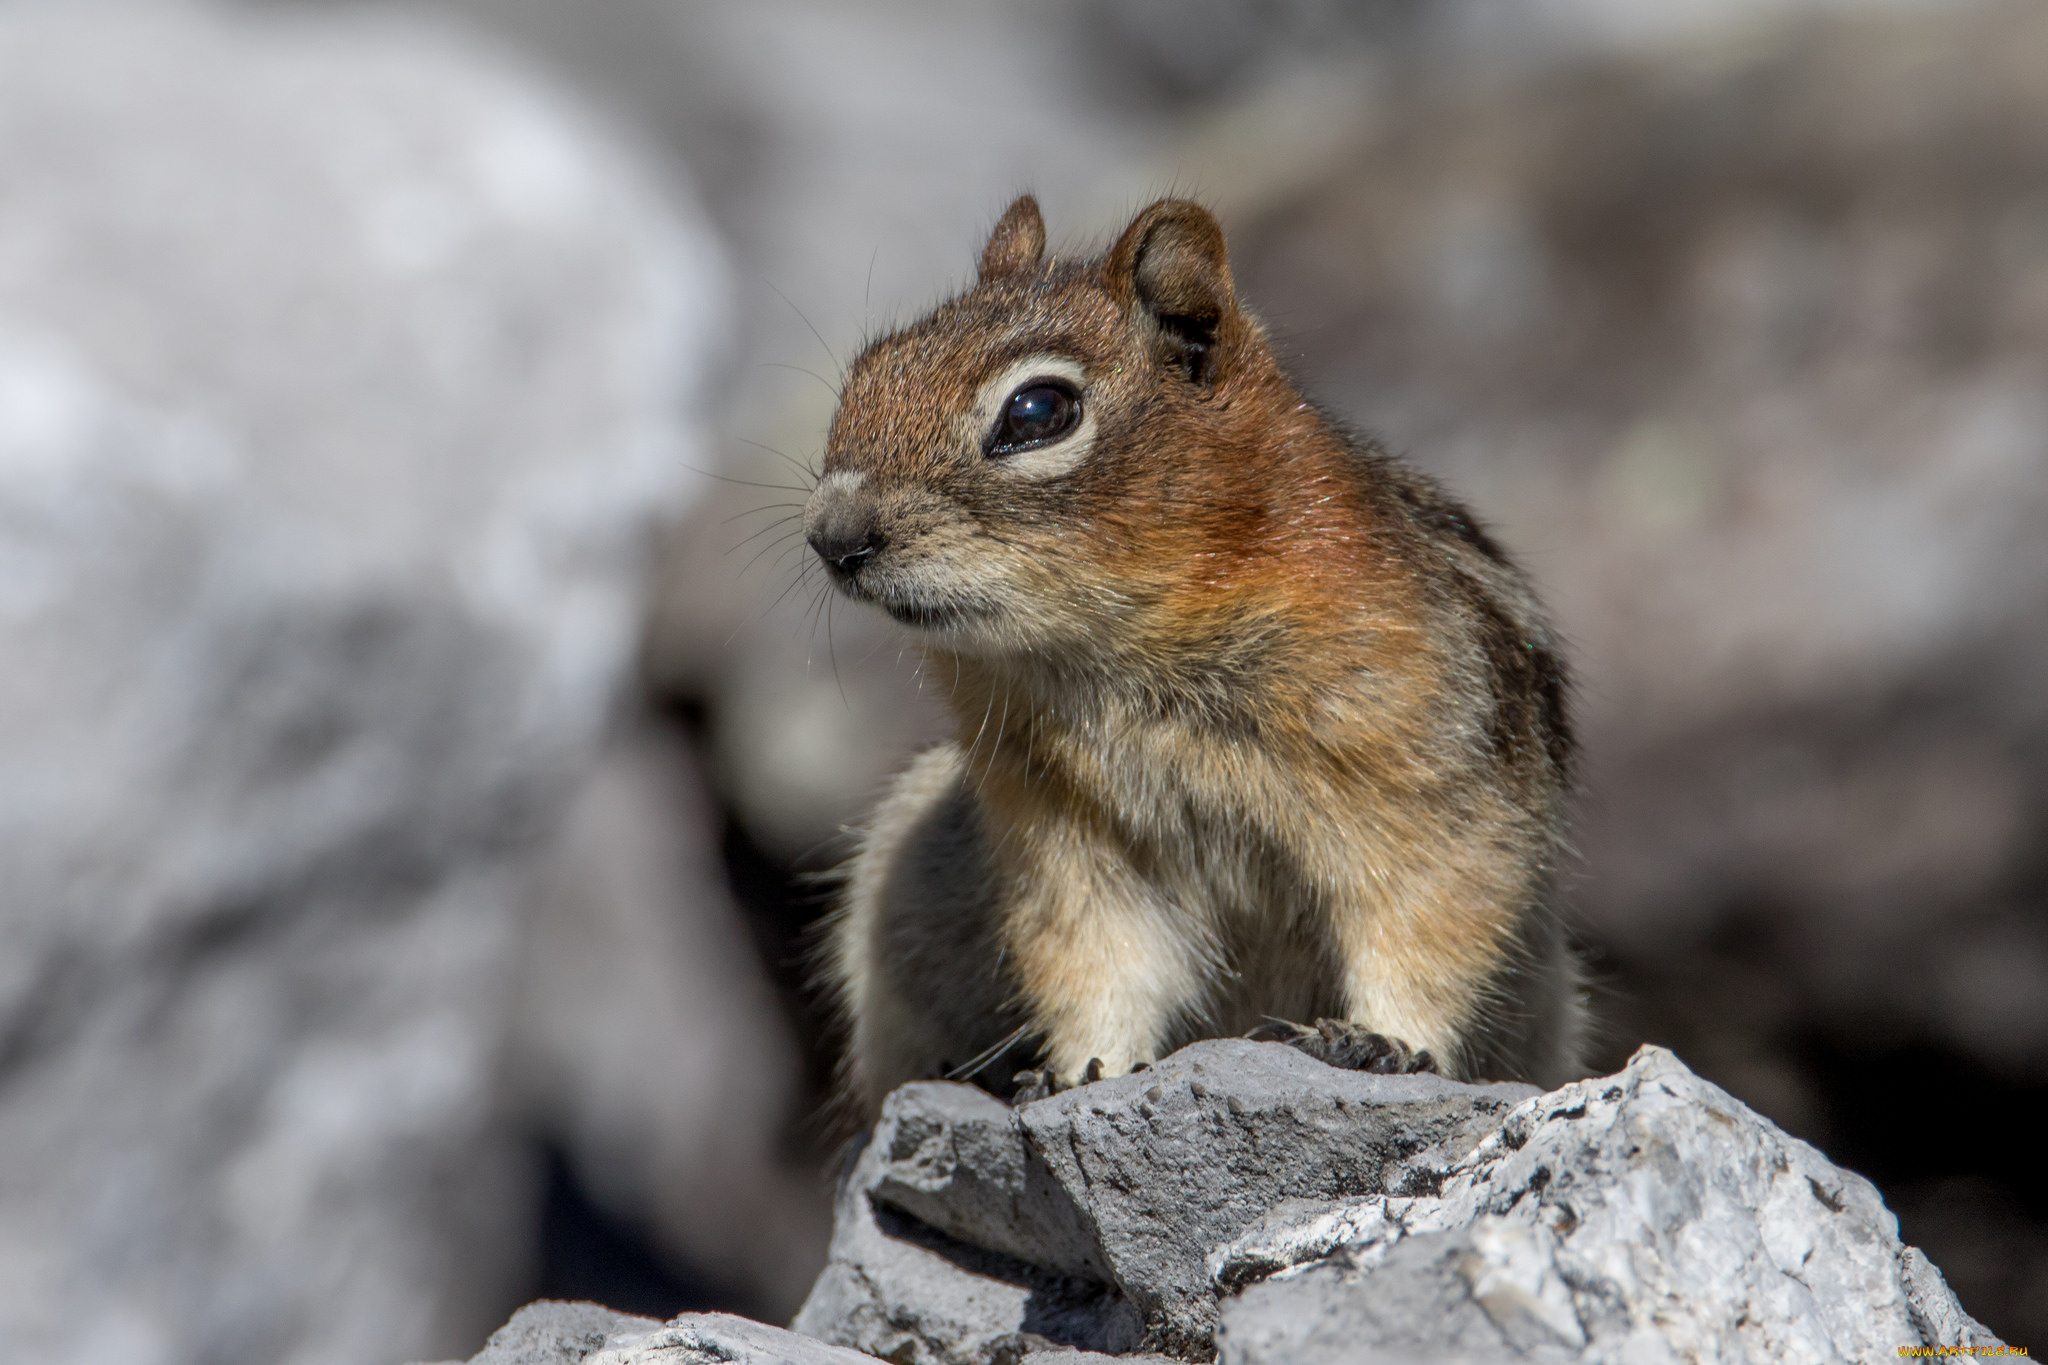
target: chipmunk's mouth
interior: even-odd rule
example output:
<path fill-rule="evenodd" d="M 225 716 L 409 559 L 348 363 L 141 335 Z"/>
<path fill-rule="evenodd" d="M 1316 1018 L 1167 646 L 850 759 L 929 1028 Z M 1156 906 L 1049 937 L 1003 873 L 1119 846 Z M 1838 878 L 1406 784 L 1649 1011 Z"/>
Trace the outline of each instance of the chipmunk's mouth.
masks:
<path fill-rule="evenodd" d="M 883 608 L 891 617 L 904 624 L 927 629 L 942 628 L 953 623 L 960 615 L 958 609 L 907 603 L 895 604 L 884 603 Z"/>
<path fill-rule="evenodd" d="M 849 570 L 827 561 L 828 575 L 839 592 L 852 600 L 877 607 L 899 623 L 924 631 L 942 632 L 971 629 L 1000 615 L 995 605 L 979 593 L 961 591 L 930 582 L 925 574 L 904 571 L 900 566 L 874 563 L 872 555 Z"/>
<path fill-rule="evenodd" d="M 877 607 L 898 622 L 921 630 L 945 631 L 970 627 L 993 619 L 997 614 L 992 604 L 970 597 L 932 594 L 907 584 L 841 579 L 838 586 L 849 596 Z"/>
<path fill-rule="evenodd" d="M 876 604 L 894 619 L 904 624 L 921 629 L 940 630 L 959 627 L 988 619 L 993 613 L 985 607 L 958 603 L 934 603 L 911 601 L 888 601 L 876 599 Z"/>

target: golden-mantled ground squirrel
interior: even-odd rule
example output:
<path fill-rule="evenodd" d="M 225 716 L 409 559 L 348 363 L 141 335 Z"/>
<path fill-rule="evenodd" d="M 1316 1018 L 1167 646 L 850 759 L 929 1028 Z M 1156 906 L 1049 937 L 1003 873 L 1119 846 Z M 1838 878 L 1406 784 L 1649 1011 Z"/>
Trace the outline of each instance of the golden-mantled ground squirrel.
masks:
<path fill-rule="evenodd" d="M 825 970 L 849 1026 L 844 1099 L 863 1118 L 900 1082 L 950 1074 L 1000 1078 L 1028 1063 L 1030 1093 L 1131 1070 L 1191 1040 L 1329 1017 L 1322 1029 L 1266 1028 L 1339 1062 L 1556 1083 L 1576 1074 L 1582 1015 L 1577 966 L 1551 911 L 1572 752 L 1557 644 L 1524 577 L 1455 500 L 1372 444 L 1338 431 L 1285 377 L 1261 328 L 1237 302 L 1220 227 L 1197 203 L 1154 202 L 1099 259 L 1049 258 L 1037 203 L 1012 204 L 986 245 L 975 286 L 864 350 L 847 373 L 803 531 L 838 589 L 913 628 L 958 720 L 958 738 L 920 755 L 881 801 L 850 864 Z"/>

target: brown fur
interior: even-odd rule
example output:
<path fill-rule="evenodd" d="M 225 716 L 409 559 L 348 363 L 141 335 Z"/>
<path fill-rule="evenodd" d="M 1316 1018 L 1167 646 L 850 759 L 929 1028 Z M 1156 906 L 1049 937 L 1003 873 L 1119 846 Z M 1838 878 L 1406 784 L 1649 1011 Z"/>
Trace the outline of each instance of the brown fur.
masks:
<path fill-rule="evenodd" d="M 990 237 L 976 286 L 865 350 L 848 373 L 805 528 L 823 556 L 864 554 L 839 587 L 913 625 L 959 721 L 958 740 L 923 757 L 888 797 L 853 862 L 826 969 L 851 1030 L 845 1074 L 851 1104 L 865 1116 L 892 1085 L 962 1064 L 1019 1033 L 988 1074 L 1037 1058 L 1070 1083 L 1097 1057 L 1118 1073 L 1194 1038 L 1239 1032 L 1266 1017 L 1344 1017 L 1433 1052 L 1449 1072 L 1560 1081 L 1576 1071 L 1580 1011 L 1575 966 L 1548 910 L 1562 835 L 1570 749 L 1558 649 L 1524 578 L 1447 494 L 1371 445 L 1345 436 L 1300 397 L 1232 288 L 1222 231 L 1205 209 L 1181 200 L 1152 204 L 1098 260 L 1048 259 L 1036 203 L 1016 202 Z M 984 453 L 992 403 L 1041 370 L 1071 377 L 1080 389 L 1084 429 L 1032 456 Z"/>

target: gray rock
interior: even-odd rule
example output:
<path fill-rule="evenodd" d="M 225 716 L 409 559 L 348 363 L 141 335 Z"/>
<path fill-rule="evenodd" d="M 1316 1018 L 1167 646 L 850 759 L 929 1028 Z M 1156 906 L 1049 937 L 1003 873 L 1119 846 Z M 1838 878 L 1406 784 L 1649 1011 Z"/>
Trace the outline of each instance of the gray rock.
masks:
<path fill-rule="evenodd" d="M 1847 1362 L 1894 1358 L 1903 1347 L 1994 1348 L 2002 1344 L 1961 1310 L 1930 1263 L 1898 1240 L 1896 1221 L 1867 1180 L 1834 1166 L 1689 1070 L 1667 1051 L 1645 1047 L 1620 1075 L 1570 1085 L 1517 1107 L 1496 1132 L 1453 1165 L 1437 1195 L 1381 1196 L 1291 1211 L 1217 1251 L 1211 1265 L 1228 1282 L 1296 1263 L 1224 1304 L 1219 1358 L 1232 1363 L 1382 1360 L 1671 1361 L 1692 1359 Z"/>
<path fill-rule="evenodd" d="M 854 1362 L 852 1348 L 907 1365 L 1078 1365 L 1105 1360 L 1219 1359 L 1222 1365 L 1315 1365 L 1319 1362 L 1575 1365 L 1693 1360 L 1858 1363 L 1925 1347 L 1965 1358 L 2003 1345 L 1963 1311 L 1926 1257 L 1904 1245 L 1876 1190 L 1694 1075 L 1666 1050 L 1643 1048 L 1622 1073 L 1552 1091 L 1340 1072 L 1279 1046 L 1220 1039 L 1187 1048 L 1148 1070 L 1014 1109 L 969 1087 L 926 1082 L 897 1090 L 842 1185 L 832 1259 L 790 1332 L 722 1315 L 692 1315 L 607 1338 L 591 1365 L 653 1365 L 657 1362 Z M 576 1327 L 586 1348 L 608 1329 L 595 1317 Z"/>
<path fill-rule="evenodd" d="M 524 1135 L 503 1114 L 502 1051 L 529 859 L 593 754 L 633 657 L 646 523 L 681 496 L 697 383 L 718 318 L 719 264 L 707 238 L 591 123 L 499 58 L 442 32 L 297 14 L 237 20 L 198 6 L 0 6 L 0 719 L 0 1359 L 186 1362 L 379 1362 L 472 1350 L 527 1271 L 533 1202 Z"/>
<path fill-rule="evenodd" d="M 1485 1362 L 1523 1360 L 1545 1364 L 1579 1359 L 1583 1336 L 1556 1312 L 1556 1277 L 1538 1283 L 1549 1295 L 1511 1304 L 1498 1324 L 1480 1304 L 1462 1270 L 1469 1263 L 1481 1263 L 1470 1229 L 1405 1238 L 1373 1272 L 1370 1293 L 1345 1294 L 1340 1271 L 1326 1264 L 1256 1287 L 1252 1304 L 1229 1304 L 1221 1347 L 1224 1360 L 1348 1361 Z"/>
<path fill-rule="evenodd" d="M 666 1322 L 623 1314 L 590 1303 L 541 1301 L 519 1310 L 466 1365 L 860 1365 L 874 1358 L 793 1332 L 727 1313 L 686 1313 Z"/>
<path fill-rule="evenodd" d="M 643 1333 L 623 1333 L 608 1339 L 602 1348 L 583 1358 L 587 1365 L 873 1365 L 871 1356 L 821 1342 L 798 1333 L 726 1313 L 684 1314 Z"/>
<path fill-rule="evenodd" d="M 1216 1039 L 1186 1048 L 1146 1072 L 1089 1085 L 1015 1110 L 969 1087 L 927 1082 L 897 1090 L 842 1190 L 830 1264 L 795 1323 L 798 1330 L 885 1356 L 907 1351 L 917 1360 L 969 1360 L 1001 1348 L 1064 1345 L 1114 1353 L 1140 1348 L 1205 1355 L 1216 1318 L 1216 1287 L 1206 1258 L 1285 1202 L 1433 1188 L 1441 1173 L 1493 1131 L 1514 1103 L 1537 1093 L 1527 1086 L 1466 1086 L 1431 1076 L 1387 1077 L 1336 1071 L 1283 1046 Z"/>
<path fill-rule="evenodd" d="M 525 1306 L 491 1336 L 483 1351 L 471 1358 L 467 1365 L 577 1365 L 616 1340 L 635 1340 L 662 1326 L 658 1320 L 625 1314 L 588 1302 L 540 1301 Z"/>
<path fill-rule="evenodd" d="M 1994 1348 L 1998 1340 L 1963 1312 L 1927 1258 L 1899 1243 L 1896 1222 L 1867 1181 L 1835 1167 L 1657 1049 L 1645 1048 L 1622 1074 L 1540 1094 L 1525 1086 L 1465 1086 L 1432 1077 L 1383 1077 L 1333 1070 L 1280 1046 L 1221 1040 L 1196 1044 L 1138 1075 L 1097 1083 L 1016 1110 L 967 1087 L 925 1082 L 896 1091 L 843 1186 L 831 1261 L 794 1326 L 802 1332 L 904 1362 L 1081 1361 L 1140 1349 L 1254 1365 L 1326 1361 L 1656 1361 L 1694 1359 L 1844 1362 L 1892 1358 L 1901 1347 Z"/>
<path fill-rule="evenodd" d="M 829 1261 L 792 1325 L 796 1331 L 910 1365 L 990 1359 L 999 1352 L 1013 1359 L 1037 1350 L 1068 1344 L 1114 1352 L 1135 1348 L 1143 1332 L 1139 1317 L 1110 1285 L 1037 1267 L 1024 1260 L 960 1242 L 871 1200 L 867 1187 L 877 1176 L 877 1143 L 871 1141 L 842 1185 Z"/>

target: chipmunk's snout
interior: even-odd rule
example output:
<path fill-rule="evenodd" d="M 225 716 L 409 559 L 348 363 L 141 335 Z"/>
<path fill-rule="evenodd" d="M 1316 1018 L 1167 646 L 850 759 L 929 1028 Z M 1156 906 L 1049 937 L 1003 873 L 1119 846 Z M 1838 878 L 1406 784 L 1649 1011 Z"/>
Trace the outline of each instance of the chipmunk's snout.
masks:
<path fill-rule="evenodd" d="M 864 488 L 861 476 L 841 474 L 828 475 L 814 490 L 806 505 L 804 517 L 806 541 L 837 579 L 853 578 L 887 543 L 880 527 L 879 507 L 873 494 Z"/>

